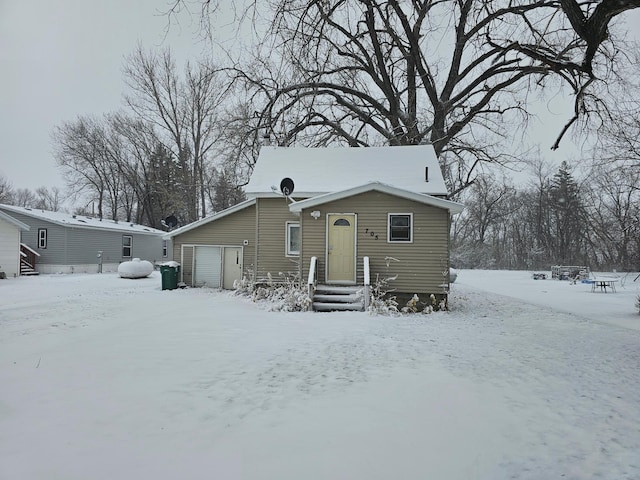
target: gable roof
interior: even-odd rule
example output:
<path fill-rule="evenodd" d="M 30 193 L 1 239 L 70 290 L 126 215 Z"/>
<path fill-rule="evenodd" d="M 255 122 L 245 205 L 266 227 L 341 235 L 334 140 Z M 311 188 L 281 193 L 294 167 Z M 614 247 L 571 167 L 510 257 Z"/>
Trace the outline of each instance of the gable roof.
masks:
<path fill-rule="evenodd" d="M 326 193 L 345 190 L 369 182 L 381 182 L 407 191 L 432 195 L 447 195 L 448 193 L 434 149 L 431 145 L 418 145 L 414 146 L 358 147 L 337 147 L 317 148 L 265 146 L 261 148 L 259 156 L 249 182 L 245 188 L 245 192 L 248 198 L 278 196 L 281 179 L 288 177 L 294 181 L 295 187 L 293 197 L 306 198 Z M 424 178 L 428 168 L 428 181 Z M 277 187 L 275 193 L 271 186 Z"/>
<path fill-rule="evenodd" d="M 26 231 L 30 230 L 30 227 L 22 222 L 12 217 L 1 210 L 0 211 L 0 219 L 1 219 L 11 224 L 12 224 L 21 230 L 26 230 Z"/>
<path fill-rule="evenodd" d="M 340 191 L 322 195 L 307 199 L 295 202 L 289 205 L 290 212 L 299 213 L 304 209 L 310 208 L 333 201 L 372 191 L 376 191 L 392 195 L 436 207 L 446 209 L 452 214 L 460 213 L 464 208 L 462 204 L 429 195 L 412 192 L 379 182 L 371 182 L 366 184 Z"/>
<path fill-rule="evenodd" d="M 155 235 L 164 234 L 164 231 L 145 226 L 123 221 L 116 222 L 113 220 L 95 218 L 81 215 L 75 215 L 63 212 L 56 212 L 32 208 L 15 206 L 0 204 L 0 211 L 5 211 L 5 213 L 18 213 L 36 219 L 67 227 L 90 229 L 142 234 L 151 235 Z"/>
<path fill-rule="evenodd" d="M 179 228 L 170 232 L 165 232 L 164 239 L 169 239 L 178 235 L 189 231 L 211 222 L 215 221 L 255 204 L 257 200 L 253 199 L 249 199 L 223 210 Z"/>

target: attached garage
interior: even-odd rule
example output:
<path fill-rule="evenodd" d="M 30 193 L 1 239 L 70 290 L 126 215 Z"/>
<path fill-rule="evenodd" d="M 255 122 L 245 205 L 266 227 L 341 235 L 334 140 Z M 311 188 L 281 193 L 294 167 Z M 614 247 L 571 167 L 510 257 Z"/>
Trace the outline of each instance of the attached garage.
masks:
<path fill-rule="evenodd" d="M 174 259 L 180 263 L 180 280 L 188 286 L 233 289 L 235 281 L 242 280 L 243 277 L 250 277 L 255 270 L 256 208 L 256 200 L 249 200 L 170 232 L 165 238 L 172 240 Z"/>
<path fill-rule="evenodd" d="M 182 244 L 181 249 L 182 281 L 188 285 L 195 287 L 221 288 L 230 289 L 234 288 L 234 282 L 241 280 L 243 269 L 243 247 L 239 246 L 205 245 L 188 245 Z"/>

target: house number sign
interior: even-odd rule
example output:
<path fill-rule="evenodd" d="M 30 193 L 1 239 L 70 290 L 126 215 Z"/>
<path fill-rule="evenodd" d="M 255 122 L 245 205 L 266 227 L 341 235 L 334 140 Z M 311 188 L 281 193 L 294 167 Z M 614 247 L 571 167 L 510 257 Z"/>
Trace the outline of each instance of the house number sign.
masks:
<path fill-rule="evenodd" d="M 376 240 L 378 240 L 378 233 L 377 235 L 374 231 L 370 231 L 367 227 L 365 230 L 365 234 L 367 234 L 371 237 L 372 237 Z"/>

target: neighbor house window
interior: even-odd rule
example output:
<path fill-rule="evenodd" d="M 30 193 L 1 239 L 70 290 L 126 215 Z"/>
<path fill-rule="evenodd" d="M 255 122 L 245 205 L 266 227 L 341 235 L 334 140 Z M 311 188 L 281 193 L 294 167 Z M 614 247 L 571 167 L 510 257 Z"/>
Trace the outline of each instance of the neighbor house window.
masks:
<path fill-rule="evenodd" d="M 286 222 L 286 254 L 292 256 L 300 254 L 300 227 L 299 223 L 295 222 Z"/>
<path fill-rule="evenodd" d="M 163 240 L 162 247 L 162 255 L 163 257 L 167 257 L 168 255 L 168 247 L 167 240 Z"/>
<path fill-rule="evenodd" d="M 46 249 L 47 247 L 47 229 L 41 228 L 39 229 L 38 230 L 38 248 L 41 249 Z"/>
<path fill-rule="evenodd" d="M 125 258 L 130 258 L 132 255 L 132 245 L 133 241 L 132 236 L 124 235 L 123 238 L 123 245 L 122 256 Z"/>
<path fill-rule="evenodd" d="M 413 240 L 412 236 L 413 232 L 413 213 L 394 214 L 388 214 L 388 242 L 411 243 Z"/>

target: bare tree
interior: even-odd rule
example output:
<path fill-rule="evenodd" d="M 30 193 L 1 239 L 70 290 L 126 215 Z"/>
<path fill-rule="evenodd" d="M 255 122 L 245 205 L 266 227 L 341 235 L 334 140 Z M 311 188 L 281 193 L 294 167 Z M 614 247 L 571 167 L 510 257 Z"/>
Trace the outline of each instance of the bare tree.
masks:
<path fill-rule="evenodd" d="M 61 190 L 57 187 L 48 188 L 43 186 L 35 189 L 35 202 L 34 207 L 37 208 L 56 212 L 61 210 L 64 199 Z"/>
<path fill-rule="evenodd" d="M 514 201 L 516 190 L 510 183 L 509 179 L 503 179 L 499 182 L 487 175 L 478 178 L 474 184 L 465 192 L 464 201 L 467 207 L 463 213 L 455 219 L 452 241 L 455 252 L 454 258 L 463 266 L 471 265 L 484 267 L 505 266 L 513 267 L 513 261 L 511 253 L 506 247 L 506 243 L 510 241 L 510 231 L 511 220 L 521 215 L 522 205 Z"/>
<path fill-rule="evenodd" d="M 124 69 L 127 84 L 130 91 L 126 98 L 127 104 L 138 118 L 155 126 L 163 132 L 168 141 L 164 143 L 171 148 L 180 166 L 182 174 L 181 184 L 188 209 L 188 219 L 193 222 L 197 217 L 197 192 L 194 188 L 197 168 L 192 160 L 192 152 L 189 147 L 186 117 L 187 113 L 182 103 L 183 93 L 175 63 L 168 49 L 161 54 L 147 52 L 140 47 L 128 59 Z"/>
<path fill-rule="evenodd" d="M 19 188 L 14 191 L 12 199 L 12 204 L 16 206 L 25 207 L 35 208 L 36 198 L 34 194 L 30 189 L 24 188 Z"/>
<path fill-rule="evenodd" d="M 13 193 L 13 187 L 10 181 L 2 175 L 0 173 L 0 203 L 11 204 L 13 200 L 14 191 Z"/>
<path fill-rule="evenodd" d="M 54 147 L 54 155 L 58 163 L 62 167 L 67 186 L 72 194 L 86 201 L 97 203 L 97 213 L 100 218 L 107 216 L 113 219 L 118 219 L 118 212 L 120 205 L 120 195 L 122 191 L 122 180 L 119 168 L 122 146 L 112 137 L 108 117 L 99 118 L 79 116 L 74 122 L 66 122 L 54 129 L 52 136 Z"/>
<path fill-rule="evenodd" d="M 599 165 L 593 169 L 589 176 L 592 183 L 589 210 L 589 226 L 592 236 L 591 240 L 596 257 L 600 263 L 608 267 L 623 270 L 637 270 L 640 266 L 640 169 L 626 169 L 619 166 L 612 168 L 603 165 Z"/>
<path fill-rule="evenodd" d="M 37 188 L 34 192 L 29 189 L 14 189 L 12 185 L 4 176 L 0 175 L 0 203 L 10 204 L 20 206 L 55 211 L 59 211 L 62 207 L 64 200 L 61 190 L 57 187 L 48 188 L 44 186 Z"/>
<path fill-rule="evenodd" d="M 263 54 L 251 67 L 240 61 L 236 71 L 260 93 L 259 125 L 282 145 L 293 143 L 320 144 L 339 142 L 354 146 L 386 143 L 392 145 L 432 142 L 455 191 L 472 183 L 479 164 L 509 161 L 504 144 L 512 148 L 518 128 L 526 118 L 530 94 L 566 83 L 576 96 L 575 114 L 557 138 L 554 149 L 577 117 L 588 115 L 591 108 L 599 108 L 600 100 L 592 92 L 593 83 L 615 72 L 616 50 L 611 47 L 614 37 L 607 31 L 612 18 L 640 5 L 640 0 L 591 0 L 580 3 L 574 0 L 545 1 L 457 0 L 401 2 L 397 0 L 278 0 L 269 3 L 269 13 L 257 1 L 234 2 L 237 17 L 255 23 L 262 15 L 272 14 L 271 26 L 259 47 Z M 223 5 L 214 0 L 201 0 L 203 20 Z M 176 0 L 172 14 L 185 2 Z"/>
<path fill-rule="evenodd" d="M 179 163 L 182 173 L 182 192 L 187 197 L 188 221 L 193 221 L 206 214 L 207 189 L 211 187 L 210 180 L 206 175 L 209 163 L 213 163 L 212 150 L 218 137 L 219 117 L 229 84 L 210 61 L 203 61 L 197 65 L 187 64 L 184 75 L 179 74 L 170 50 L 159 53 L 145 51 L 140 47 L 128 60 L 124 71 L 130 91 L 126 97 L 127 103 L 135 116 L 155 127 L 165 146 L 169 148 Z"/>

